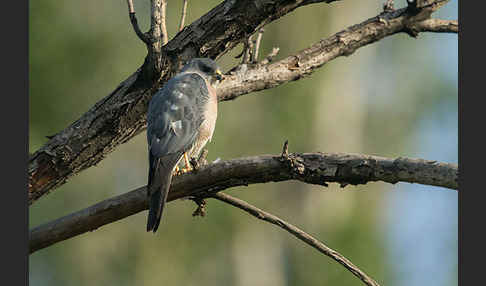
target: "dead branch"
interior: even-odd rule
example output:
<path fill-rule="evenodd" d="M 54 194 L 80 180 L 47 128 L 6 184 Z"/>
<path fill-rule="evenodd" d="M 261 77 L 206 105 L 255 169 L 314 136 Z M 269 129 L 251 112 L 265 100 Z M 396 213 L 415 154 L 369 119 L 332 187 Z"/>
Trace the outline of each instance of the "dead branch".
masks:
<path fill-rule="evenodd" d="M 433 19 L 414 21 L 414 16 L 407 15 L 407 7 L 393 12 L 385 12 L 375 17 L 341 31 L 328 38 L 323 39 L 310 47 L 287 57 L 277 62 L 271 63 L 267 61 L 263 62 L 259 65 L 249 66 L 244 72 L 227 75 L 225 80 L 218 87 L 218 96 L 220 101 L 232 100 L 240 96 L 253 92 L 276 87 L 287 82 L 301 79 L 308 76 L 327 63 L 339 57 L 351 55 L 358 49 L 392 35 L 403 32 L 415 36 L 420 32 L 438 32 L 457 33 L 457 21 L 449 21 Z"/>
<path fill-rule="evenodd" d="M 136 16 L 132 0 L 127 0 L 128 9 L 130 21 L 135 32 L 139 39 L 143 41 L 146 45 L 150 44 L 150 41 L 146 35 L 140 30 Z"/>
<path fill-rule="evenodd" d="M 245 186 L 251 184 L 292 180 L 297 180 L 306 183 L 324 186 L 331 182 L 339 183 L 343 187 L 349 184 L 354 185 L 377 181 L 381 181 L 394 184 L 398 182 L 416 183 L 443 187 L 458 190 L 458 165 L 418 159 L 399 158 L 393 159 L 366 155 L 334 153 L 286 153 L 284 146 L 282 154 L 276 155 L 266 155 L 221 161 L 200 167 L 197 171 L 174 177 L 168 199 L 170 201 L 186 197 L 204 197 L 225 189 L 237 186 Z M 147 209 L 147 198 L 145 186 L 132 191 L 106 200 L 85 209 L 36 227 L 30 231 L 30 238 L 29 245 L 30 253 L 75 236 L 95 229 Z"/>
<path fill-rule="evenodd" d="M 180 31 L 184 28 L 184 24 L 186 15 L 188 0 L 183 0 L 183 5 L 182 9 L 180 22 L 179 27 L 179 31 Z"/>
<path fill-rule="evenodd" d="M 226 53 L 247 37 L 249 31 L 255 31 L 260 27 L 273 21 L 302 6 L 322 2 L 329 3 L 336 0 L 272 0 L 272 9 L 259 9 L 261 0 L 237 1 L 226 0 L 181 31 L 163 47 L 160 38 L 160 1 L 151 0 L 151 28 L 147 34 L 151 42 L 148 46 L 148 54 L 143 65 L 128 78 L 121 83 L 113 92 L 98 102 L 77 120 L 65 129 L 58 133 L 29 158 L 29 176 L 28 203 L 32 203 L 50 191 L 65 183 L 67 179 L 85 169 L 95 165 L 119 145 L 128 141 L 146 128 L 146 112 L 148 103 L 154 92 L 177 72 L 181 64 L 194 57 L 208 57 L 214 59 Z"/>
<path fill-rule="evenodd" d="M 166 21 L 166 20 L 167 0 L 162 0 L 161 3 L 161 29 L 162 41 L 162 45 L 166 45 L 168 42 L 168 35 Z"/>
<path fill-rule="evenodd" d="M 158 52 L 161 43 L 153 42 L 144 65 L 116 88 L 111 94 L 100 101 L 79 119 L 64 130 L 58 133 L 29 158 L 29 205 L 53 189 L 65 183 L 67 179 L 85 169 L 95 165 L 120 144 L 126 142 L 146 128 L 145 116 L 148 102 L 158 87 L 175 73 L 182 62 L 195 56 L 215 58 L 222 55 L 246 38 L 248 30 L 256 31 L 262 26 L 301 6 L 318 2 L 332 2 L 332 0 L 322 1 L 293 1 L 275 0 L 274 9 L 252 9 L 258 0 L 248 2 L 234 1 L 225 1 L 183 30 Z M 360 24 L 355 25 L 296 54 L 274 63 L 252 67 L 242 74 L 229 76 L 223 81 L 218 89 L 218 96 L 220 101 L 230 100 L 251 92 L 274 87 L 310 75 L 315 69 L 340 56 L 348 56 L 359 48 L 394 34 L 413 30 L 419 32 L 431 30 L 416 23 L 423 21 L 423 14 L 410 11 L 406 8 L 387 13 L 383 13 Z M 422 7 L 420 11 L 433 12 L 447 0 L 435 0 L 435 4 Z M 156 11 L 151 20 L 151 38 L 157 35 L 155 23 L 161 20 Z M 437 22 L 434 30 L 453 32 L 458 30 L 448 24 L 440 27 L 442 22 Z M 230 32 L 225 27 L 231 27 Z"/>
<path fill-rule="evenodd" d="M 450 20 L 432 19 L 428 19 L 423 21 L 415 23 L 416 24 L 411 25 L 412 29 L 413 29 L 424 32 L 448 33 L 458 33 L 458 29 L 459 25 L 457 20 Z"/>
<path fill-rule="evenodd" d="M 257 218 L 268 222 L 282 228 L 296 237 L 319 251 L 342 265 L 354 275 L 360 279 L 365 285 L 372 286 L 380 286 L 377 282 L 356 266 L 348 259 L 338 252 L 330 248 L 323 243 L 297 227 L 281 219 L 246 202 L 221 192 L 210 195 L 211 197 L 241 209 Z"/>

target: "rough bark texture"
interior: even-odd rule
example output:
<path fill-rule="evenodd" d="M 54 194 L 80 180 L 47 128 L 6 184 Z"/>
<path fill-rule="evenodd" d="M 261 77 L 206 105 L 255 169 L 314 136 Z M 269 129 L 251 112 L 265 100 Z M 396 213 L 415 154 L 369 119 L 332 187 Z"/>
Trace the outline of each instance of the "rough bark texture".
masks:
<path fill-rule="evenodd" d="M 313 184 L 326 186 L 330 182 L 338 182 L 343 187 L 349 184 L 355 185 L 375 181 L 381 181 L 390 183 L 407 182 L 438 186 L 454 189 L 458 189 L 458 165 L 418 159 L 399 158 L 393 159 L 367 155 L 322 153 L 287 154 L 283 152 L 280 156 L 267 155 L 222 161 L 203 166 L 198 171 L 174 177 L 172 183 L 168 201 L 190 196 L 199 196 L 206 197 L 214 193 L 231 187 L 275 181 L 296 180 Z M 30 237 L 29 248 L 31 253 L 55 243 L 98 228 L 104 225 L 121 219 L 147 209 L 147 201 L 146 188 L 142 187 L 132 191 L 103 201 L 90 207 L 37 227 L 30 231 Z"/>
<path fill-rule="evenodd" d="M 63 184 L 72 176 L 89 167 L 94 166 L 117 146 L 125 142 L 145 129 L 146 125 L 145 116 L 148 103 L 154 92 L 179 70 L 181 64 L 194 57 L 205 57 L 216 58 L 224 54 L 262 26 L 288 13 L 301 6 L 319 2 L 332 2 L 336 0 L 254 0 L 244 1 L 226 0 L 177 34 L 166 46 L 160 48 L 160 41 L 152 38 L 159 33 L 157 26 L 160 15 L 152 12 L 151 29 L 147 34 L 151 43 L 148 47 L 148 54 L 142 67 L 119 85 L 112 93 L 95 104 L 90 110 L 68 127 L 58 133 L 29 158 L 29 184 L 28 189 L 29 205 L 53 189 Z M 160 1 L 152 1 L 153 5 L 158 5 Z"/>

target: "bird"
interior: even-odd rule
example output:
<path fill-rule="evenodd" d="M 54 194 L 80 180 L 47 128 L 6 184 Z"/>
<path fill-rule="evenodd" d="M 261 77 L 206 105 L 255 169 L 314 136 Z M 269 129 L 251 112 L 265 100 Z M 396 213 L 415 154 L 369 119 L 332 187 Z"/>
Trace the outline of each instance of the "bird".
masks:
<path fill-rule="evenodd" d="M 153 231 L 154 234 L 158 229 L 170 187 L 173 174 L 175 169 L 184 156 L 186 167 L 185 172 L 190 168 L 188 157 L 196 158 L 208 141 L 211 141 L 215 127 L 217 116 L 217 98 L 216 91 L 213 86 L 216 82 L 225 79 L 216 62 L 208 58 L 193 58 L 184 65 L 180 72 L 173 77 L 161 88 L 155 93 L 149 103 L 147 114 L 147 137 L 149 161 L 147 192 L 149 204 L 149 211 L 147 221 L 147 232 Z"/>

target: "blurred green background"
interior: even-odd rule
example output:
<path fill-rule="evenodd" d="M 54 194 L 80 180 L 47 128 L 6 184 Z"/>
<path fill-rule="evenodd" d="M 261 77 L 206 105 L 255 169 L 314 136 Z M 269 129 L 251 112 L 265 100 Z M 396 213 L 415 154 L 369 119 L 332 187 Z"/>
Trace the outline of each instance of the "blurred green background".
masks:
<path fill-rule="evenodd" d="M 288 138 L 291 152 L 352 152 L 391 157 L 406 156 L 457 163 L 457 35 L 428 33 L 413 39 L 402 33 L 358 50 L 355 54 L 332 61 L 308 78 L 220 104 L 215 136 L 208 146 L 210 160 L 281 152 L 282 143 Z M 280 229 L 256 219 L 237 209 L 209 199 L 207 217 L 191 217 L 195 205 L 192 201 L 180 200 L 169 204 L 157 235 L 145 232 L 146 211 L 44 249 L 30 255 L 29 270 L 30 285 L 361 285 L 360 281 L 338 264 Z M 324 188 L 293 181 L 255 185 L 232 189 L 228 192 L 299 226 L 348 258 L 383 285 L 457 285 L 457 192 L 439 188 L 401 183 L 394 185 L 375 183 L 342 189 L 334 184 Z M 48 140 L 44 137 L 62 130 L 104 97 L 143 63 L 146 50 L 130 25 L 125 1 L 37 1 L 30 1 L 29 40 L 30 112 L 29 146 L 32 153 Z M 144 132 L 120 147 L 98 165 L 83 172 L 29 208 L 30 228 L 146 184 L 147 174 L 146 138 Z M 266 56 L 273 47 L 280 47 L 279 59 L 308 46 L 320 39 L 378 14 L 384 1 L 345 0 L 330 5 L 320 4 L 303 7 L 267 26 L 259 53 Z M 222 1 L 189 1 L 186 24 L 193 21 Z M 170 0 L 168 6 L 169 39 L 175 35 L 180 17 L 181 1 Z M 149 0 L 135 2 L 138 19 L 143 31 L 149 27 Z M 454 0 L 433 16 L 457 20 L 457 1 Z M 242 50 L 239 46 L 218 61 L 225 71 L 239 62 L 234 57 Z M 404 0 L 395 2 L 399 8 L 407 4 Z"/>

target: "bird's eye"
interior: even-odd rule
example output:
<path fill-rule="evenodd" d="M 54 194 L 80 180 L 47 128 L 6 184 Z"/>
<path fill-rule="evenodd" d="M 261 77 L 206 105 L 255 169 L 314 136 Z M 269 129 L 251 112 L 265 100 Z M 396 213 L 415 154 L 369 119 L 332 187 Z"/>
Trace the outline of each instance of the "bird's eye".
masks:
<path fill-rule="evenodd" d="M 206 65 L 202 65 L 201 70 L 205 73 L 211 73 L 212 70 L 211 67 L 210 67 Z"/>

